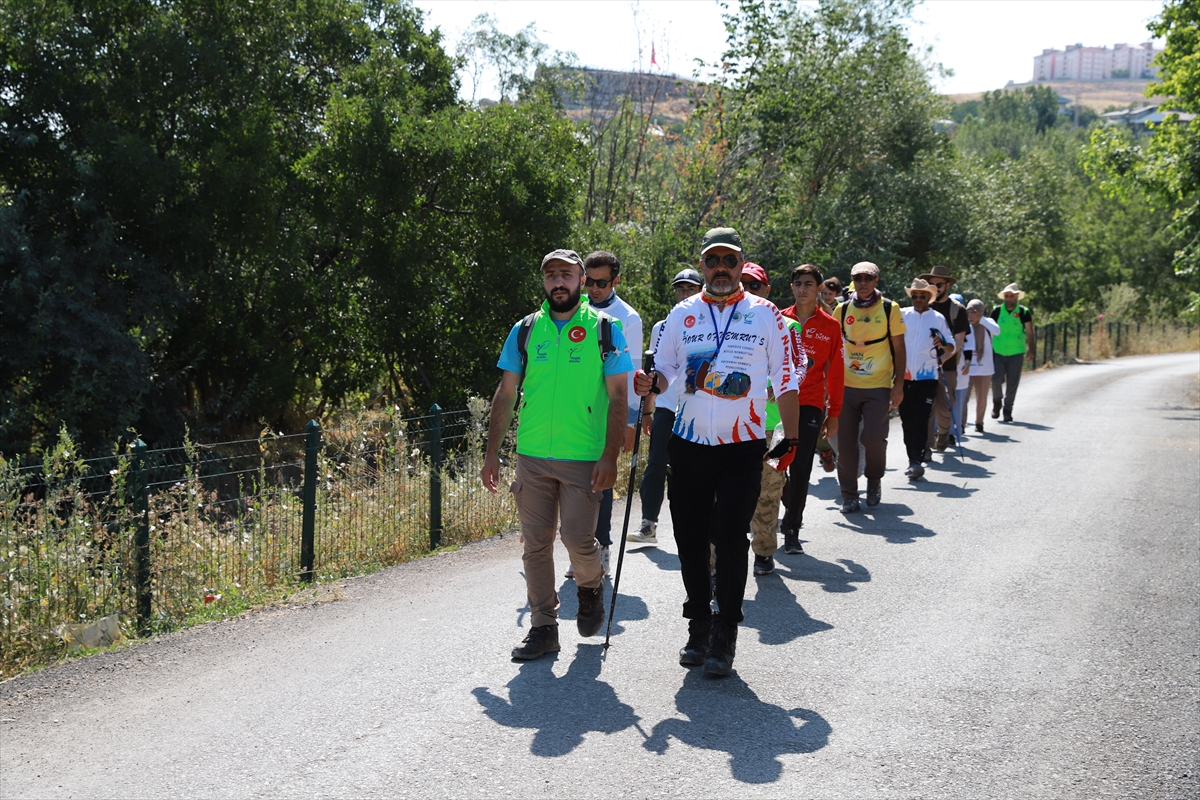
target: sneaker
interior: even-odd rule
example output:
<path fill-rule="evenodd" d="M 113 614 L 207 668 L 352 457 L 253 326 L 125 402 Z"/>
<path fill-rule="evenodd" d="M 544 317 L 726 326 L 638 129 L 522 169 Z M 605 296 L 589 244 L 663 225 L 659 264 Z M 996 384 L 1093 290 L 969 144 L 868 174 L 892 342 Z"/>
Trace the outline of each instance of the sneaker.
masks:
<path fill-rule="evenodd" d="M 1001 406 L 997 404 L 993 404 L 991 415 L 992 419 L 999 419 L 1001 411 Z"/>
<path fill-rule="evenodd" d="M 771 574 L 774 570 L 774 561 L 772 556 L 761 556 L 756 554 L 754 558 L 753 574 L 756 576 L 763 576 Z"/>
<path fill-rule="evenodd" d="M 575 575 L 573 567 L 573 564 L 569 564 L 568 568 L 564 574 L 564 577 L 570 579 L 574 579 Z"/>
<path fill-rule="evenodd" d="M 934 451 L 939 452 L 944 452 L 947 448 L 949 438 L 948 434 L 938 433 L 935 440 Z"/>
<path fill-rule="evenodd" d="M 836 456 L 832 450 L 828 450 L 819 452 L 820 461 L 824 471 L 827 473 L 833 472 L 836 468 Z"/>
<path fill-rule="evenodd" d="M 689 621 L 689 637 L 684 647 L 680 652 L 679 660 L 680 666 L 699 666 L 703 664 L 709 646 L 711 623 L 710 619 L 694 619 Z"/>
<path fill-rule="evenodd" d="M 857 497 L 843 500 L 840 510 L 842 514 L 848 514 L 857 512 L 861 510 L 860 502 Z"/>
<path fill-rule="evenodd" d="M 523 641 L 523 645 L 512 649 L 512 658 L 519 660 L 534 660 L 548 652 L 558 652 L 560 648 L 557 625 L 533 626 Z"/>
<path fill-rule="evenodd" d="M 736 649 L 737 627 L 733 624 L 725 622 L 716 622 L 712 627 L 709 648 L 703 663 L 704 674 L 711 677 L 727 677 L 731 672 Z"/>
<path fill-rule="evenodd" d="M 598 587 L 589 589 L 577 586 L 578 610 L 576 620 L 579 634 L 584 637 L 594 636 L 600 629 L 604 620 L 604 585 L 600 583 Z"/>
<path fill-rule="evenodd" d="M 919 466 L 919 463 L 915 462 L 909 464 L 909 465 L 904 472 L 905 476 L 910 476 L 915 468 Z"/>
<path fill-rule="evenodd" d="M 977 422 L 975 425 L 975 429 L 976 433 L 980 433 L 980 434 L 984 433 L 984 424 L 981 422 Z"/>
<path fill-rule="evenodd" d="M 956 437 L 952 434 L 947 435 L 947 447 L 956 447 L 958 443 Z"/>
<path fill-rule="evenodd" d="M 908 475 L 910 481 L 916 481 L 922 477 L 925 473 L 925 468 L 919 464 L 912 467 L 906 474 Z"/>
<path fill-rule="evenodd" d="M 927 447 L 922 452 L 921 462 L 928 463 L 932 461 L 932 452 L 931 448 Z"/>
<path fill-rule="evenodd" d="M 626 541 L 646 545 L 657 545 L 656 528 L 657 522 L 643 519 L 638 531 L 627 535 Z"/>
<path fill-rule="evenodd" d="M 881 479 L 868 479 L 867 483 L 866 498 L 866 505 L 869 507 L 877 506 L 881 500 Z"/>
<path fill-rule="evenodd" d="M 600 546 L 600 560 L 604 576 L 611 576 L 610 563 L 610 546 Z"/>
<path fill-rule="evenodd" d="M 783 550 L 787 554 L 801 554 L 804 552 L 799 538 L 798 531 L 789 531 L 784 534 L 785 541 Z"/>

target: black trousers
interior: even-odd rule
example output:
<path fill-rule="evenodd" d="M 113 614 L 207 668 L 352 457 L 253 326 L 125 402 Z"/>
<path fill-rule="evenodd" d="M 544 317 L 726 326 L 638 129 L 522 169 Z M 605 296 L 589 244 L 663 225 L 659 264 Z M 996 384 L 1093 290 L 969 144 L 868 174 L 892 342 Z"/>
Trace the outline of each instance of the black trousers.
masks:
<path fill-rule="evenodd" d="M 664 497 L 666 480 L 669 467 L 668 447 L 672 434 L 676 413 L 674 409 L 656 408 L 653 415 L 648 456 L 644 474 L 640 486 L 640 493 L 643 519 L 657 522 Z"/>
<path fill-rule="evenodd" d="M 933 406 L 935 393 L 941 389 L 938 379 L 913 381 L 907 379 L 904 383 L 904 397 L 898 411 L 902 422 L 903 438 L 908 458 L 910 464 L 919 463 L 922 459 L 926 444 L 928 425 Z"/>
<path fill-rule="evenodd" d="M 788 470 L 789 484 L 784 496 L 785 511 L 782 526 L 783 532 L 794 532 L 800 529 L 806 504 L 815 452 L 825 414 L 824 409 L 802 404 L 799 408 L 799 440 L 793 461 Z"/>
<path fill-rule="evenodd" d="M 763 460 L 767 447 L 766 441 L 758 440 L 714 446 L 695 444 L 673 434 L 670 444 L 669 504 L 686 596 L 682 615 L 688 619 L 708 619 L 735 624 L 743 620 L 742 607 L 748 570 L 749 530 L 760 490 Z M 716 549 L 716 596 L 718 607 L 716 614 L 711 613 L 710 564 L 710 540 Z"/>

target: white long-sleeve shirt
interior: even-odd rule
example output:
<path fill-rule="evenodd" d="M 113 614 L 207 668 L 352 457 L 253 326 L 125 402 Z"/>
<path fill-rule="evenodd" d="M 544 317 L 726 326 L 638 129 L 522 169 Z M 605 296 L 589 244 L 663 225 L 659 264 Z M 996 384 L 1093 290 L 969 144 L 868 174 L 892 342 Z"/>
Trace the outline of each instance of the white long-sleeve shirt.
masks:
<path fill-rule="evenodd" d="M 793 364 L 788 329 L 778 308 L 767 300 L 748 294 L 721 309 L 699 294 L 678 303 L 667 317 L 656 358 L 656 370 L 679 391 L 674 434 L 698 444 L 717 445 L 767 438 L 765 427 L 768 379 L 777 396 L 796 390 L 803 378 L 804 366 Z"/>
<path fill-rule="evenodd" d="M 619 321 L 629 349 L 630 356 L 636 368 L 641 369 L 644 342 L 642 320 L 637 311 L 613 292 L 610 296 L 611 300 L 602 305 L 593 304 L 593 307 L 603 311 Z M 634 393 L 633 382 L 634 372 L 628 374 L 628 396 L 629 410 L 627 416 L 627 424 L 636 424 L 640 400 Z"/>

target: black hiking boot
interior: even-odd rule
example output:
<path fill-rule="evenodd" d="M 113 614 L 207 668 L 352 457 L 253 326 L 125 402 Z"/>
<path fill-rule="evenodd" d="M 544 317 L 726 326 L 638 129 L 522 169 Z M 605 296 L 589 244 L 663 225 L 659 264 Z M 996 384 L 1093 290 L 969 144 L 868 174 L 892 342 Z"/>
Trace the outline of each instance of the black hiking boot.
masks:
<path fill-rule="evenodd" d="M 512 649 L 512 658 L 519 660 L 534 660 L 549 652 L 558 652 L 560 648 L 557 624 L 532 627 L 523 641 L 523 645 Z"/>
<path fill-rule="evenodd" d="M 756 576 L 764 576 L 773 573 L 774 569 L 774 560 L 772 556 L 761 556 L 756 554 L 754 558 L 753 574 Z"/>
<path fill-rule="evenodd" d="M 868 479 L 867 483 L 866 498 L 866 505 L 869 507 L 875 507 L 881 502 L 881 479 Z"/>
<path fill-rule="evenodd" d="M 783 550 L 787 554 L 801 554 L 804 552 L 800 541 L 798 531 L 785 531 L 784 536 L 785 541 Z"/>
<path fill-rule="evenodd" d="M 689 621 L 689 637 L 684 647 L 680 652 L 679 663 L 683 666 L 699 666 L 703 664 L 709 645 L 711 623 L 710 619 L 694 619 Z"/>
<path fill-rule="evenodd" d="M 705 658 L 703 667 L 705 675 L 712 677 L 727 677 L 731 672 L 736 649 L 737 629 L 735 624 L 724 622 L 716 622 L 713 626 L 709 648 Z"/>
<path fill-rule="evenodd" d="M 991 415 L 992 419 L 999 419 L 1001 412 L 1001 405 L 994 403 L 992 409 Z"/>
<path fill-rule="evenodd" d="M 578 609 L 576 620 L 578 632 L 581 636 L 588 637 L 595 635 L 600 629 L 604 620 L 604 587 L 602 583 L 600 586 L 590 589 L 581 587 L 577 587 Z"/>

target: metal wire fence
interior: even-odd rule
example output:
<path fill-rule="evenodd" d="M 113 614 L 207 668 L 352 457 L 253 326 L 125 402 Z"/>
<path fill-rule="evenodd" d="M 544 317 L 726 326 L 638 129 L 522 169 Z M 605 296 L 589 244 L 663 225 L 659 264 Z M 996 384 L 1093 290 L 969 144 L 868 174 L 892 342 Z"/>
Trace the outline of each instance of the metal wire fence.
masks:
<path fill-rule="evenodd" d="M 471 408 L 406 419 L 389 417 L 322 432 L 313 422 L 305 435 L 268 435 L 252 440 L 149 450 L 139 442 L 118 455 L 81 459 L 67 437 L 38 464 L 25 465 L 0 459 L 0 677 L 58 656 L 90 624 L 113 618 L 126 633 L 147 633 L 252 606 L 310 581 L 359 574 L 426 554 L 438 546 L 459 544 L 514 527 L 517 515 L 509 492 L 487 493 L 478 480 L 486 438 L 487 403 L 473 400 Z"/>

